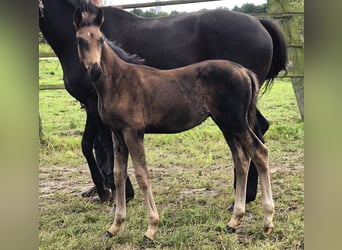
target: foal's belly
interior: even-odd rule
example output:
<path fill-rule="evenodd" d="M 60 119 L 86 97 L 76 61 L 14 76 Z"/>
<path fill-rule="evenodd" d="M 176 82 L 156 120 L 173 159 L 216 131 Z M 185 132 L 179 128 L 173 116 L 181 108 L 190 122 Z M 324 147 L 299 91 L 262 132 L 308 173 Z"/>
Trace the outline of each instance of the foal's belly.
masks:
<path fill-rule="evenodd" d="M 198 113 L 194 114 L 190 114 L 190 115 L 185 111 L 179 110 L 176 115 L 175 113 L 174 115 L 170 114 L 164 116 L 163 119 L 158 120 L 154 120 L 154 121 L 147 124 L 146 125 L 145 132 L 148 133 L 177 133 L 185 131 L 195 127 L 196 126 L 200 125 L 208 116 L 208 114 L 200 114 Z"/>

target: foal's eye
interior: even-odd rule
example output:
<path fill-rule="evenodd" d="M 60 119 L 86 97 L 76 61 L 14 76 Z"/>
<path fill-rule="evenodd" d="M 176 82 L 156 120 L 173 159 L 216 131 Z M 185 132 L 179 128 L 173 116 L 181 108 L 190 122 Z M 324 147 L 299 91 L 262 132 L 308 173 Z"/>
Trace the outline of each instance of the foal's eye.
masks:
<path fill-rule="evenodd" d="M 82 48 L 87 48 L 88 47 L 88 43 L 83 39 L 78 37 L 76 39 L 76 44 L 80 46 Z"/>

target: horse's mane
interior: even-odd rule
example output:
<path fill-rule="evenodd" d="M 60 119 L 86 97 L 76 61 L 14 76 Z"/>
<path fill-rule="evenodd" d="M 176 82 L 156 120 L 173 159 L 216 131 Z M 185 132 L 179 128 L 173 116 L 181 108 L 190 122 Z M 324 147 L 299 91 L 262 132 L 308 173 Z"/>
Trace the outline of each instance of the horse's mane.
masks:
<path fill-rule="evenodd" d="M 74 9 L 81 8 L 82 11 L 87 11 L 92 13 L 96 13 L 96 8 L 99 8 L 95 4 L 90 1 L 92 0 L 62 0 L 65 2 L 74 8 Z"/>
<path fill-rule="evenodd" d="M 91 26 L 93 23 L 93 19 L 95 18 L 96 14 L 98 11 L 99 7 L 92 3 L 92 2 L 84 0 L 78 0 L 79 2 L 79 9 L 81 10 L 83 18 L 82 19 L 81 23 L 79 24 L 79 28 L 82 27 L 87 26 Z"/>
<path fill-rule="evenodd" d="M 88 1 L 84 0 L 79 0 L 79 6 L 82 12 L 87 12 L 87 13 L 96 15 L 97 12 L 99 7 L 97 6 L 89 0 Z"/>

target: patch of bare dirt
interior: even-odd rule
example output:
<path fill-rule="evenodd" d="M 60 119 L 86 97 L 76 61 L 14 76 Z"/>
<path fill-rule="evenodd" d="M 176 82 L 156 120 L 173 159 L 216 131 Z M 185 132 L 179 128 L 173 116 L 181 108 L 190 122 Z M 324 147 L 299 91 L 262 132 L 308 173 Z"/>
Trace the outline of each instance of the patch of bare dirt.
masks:
<path fill-rule="evenodd" d="M 88 165 L 85 164 L 77 167 L 63 166 L 53 165 L 39 166 L 39 198 L 48 198 L 57 192 L 61 192 L 70 194 L 74 196 L 79 196 L 81 192 L 82 192 L 92 187 L 93 185 Z M 131 177 L 133 174 L 133 170 L 129 169 L 128 173 Z"/>
<path fill-rule="evenodd" d="M 78 167 L 74 167 L 50 165 L 51 166 L 39 166 L 39 193 L 41 198 L 45 198 L 50 196 L 54 193 L 60 191 L 71 194 L 77 194 L 77 195 L 85 189 L 91 187 L 92 183 L 87 164 Z"/>
<path fill-rule="evenodd" d="M 57 192 L 62 192 L 77 196 L 82 192 L 93 186 L 88 166 L 85 164 L 77 167 L 59 166 L 53 165 L 43 166 L 39 166 L 39 198 L 47 198 Z M 196 194 L 208 196 L 217 196 L 218 192 L 217 191 L 204 188 L 195 189 L 189 188 L 183 188 L 178 192 L 182 195 L 186 196 Z M 156 179 L 166 176 L 174 174 L 177 167 L 155 167 L 149 169 Z M 280 171 L 301 171 L 305 166 L 299 165 L 297 166 L 271 166 L 270 172 L 273 173 Z M 128 171 L 129 176 L 134 180 L 134 174 L 131 168 Z M 181 168 L 185 171 L 185 168 Z"/>

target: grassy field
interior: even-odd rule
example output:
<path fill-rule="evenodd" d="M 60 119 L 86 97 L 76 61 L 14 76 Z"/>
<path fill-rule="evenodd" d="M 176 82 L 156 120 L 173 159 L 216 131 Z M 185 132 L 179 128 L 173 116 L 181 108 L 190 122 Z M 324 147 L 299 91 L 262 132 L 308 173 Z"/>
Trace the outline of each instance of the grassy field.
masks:
<path fill-rule="evenodd" d="M 146 135 L 145 144 L 152 186 L 161 221 L 154 248 L 159 249 L 304 249 L 304 125 L 301 121 L 291 83 L 285 81 L 276 81 L 271 91 L 266 93 L 260 100 L 258 107 L 271 123 L 266 139 L 270 154 L 271 177 L 276 213 L 274 219 L 275 229 L 272 235 L 262 234 L 263 218 L 259 191 L 257 200 L 246 207 L 246 214 L 236 234 L 231 235 L 223 232 L 230 217 L 227 207 L 234 199 L 232 165 L 231 155 L 221 133 L 210 119 L 197 128 L 175 135 Z M 85 112 L 79 108 L 79 103 L 64 90 L 40 91 L 40 114 L 42 119 L 44 135 L 40 148 L 39 185 L 39 206 L 40 218 L 39 231 L 40 249 L 136 249 L 147 248 L 140 242 L 147 225 L 146 211 L 141 193 L 138 188 L 130 165 L 129 174 L 136 189 L 136 197 L 128 205 L 128 217 L 124 227 L 118 236 L 106 241 L 101 239 L 102 234 L 111 225 L 113 218 L 109 213 L 112 204 L 98 204 L 80 197 L 80 192 L 92 185 L 88 168 L 80 148 L 81 137 L 85 120 Z M 48 66 L 43 60 L 40 64 L 40 84 L 52 83 L 49 73 L 54 79 L 61 80 L 60 68 L 52 63 Z"/>
<path fill-rule="evenodd" d="M 48 58 L 50 59 L 45 59 L 40 61 L 39 66 L 39 82 L 40 86 L 52 84 L 63 84 L 63 78 L 61 72 L 61 67 L 59 62 L 57 58 Z"/>

